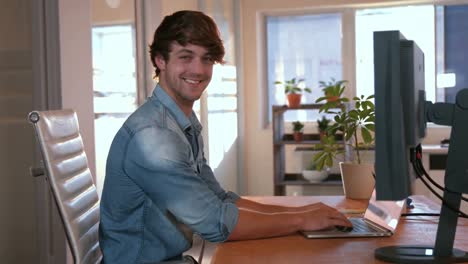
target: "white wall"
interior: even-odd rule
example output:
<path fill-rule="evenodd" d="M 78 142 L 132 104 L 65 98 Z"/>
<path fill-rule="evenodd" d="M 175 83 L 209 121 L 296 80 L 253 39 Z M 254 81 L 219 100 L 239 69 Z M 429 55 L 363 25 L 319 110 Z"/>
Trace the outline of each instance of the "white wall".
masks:
<path fill-rule="evenodd" d="M 0 263 L 33 263 L 37 257 L 36 238 L 34 222 L 34 195 L 33 180 L 29 173 L 29 167 L 33 164 L 34 134 L 26 118 L 32 103 L 32 87 L 31 26 L 30 12 L 31 4 L 30 0 L 1 0 L 0 5 Z"/>
<path fill-rule="evenodd" d="M 33 76 L 41 75 L 34 70 L 47 71 L 44 67 L 37 69 L 32 66 L 38 55 L 32 49 L 44 44 L 38 39 L 33 40 L 32 6 L 33 0 L 1 0 L 0 5 L 0 165 L 1 170 L 0 177 L 0 258 L 2 263 L 41 263 L 46 252 L 39 252 L 36 242 L 36 237 L 44 245 L 47 234 L 38 229 L 37 222 L 41 214 L 46 214 L 47 205 L 39 203 L 47 200 L 39 190 L 35 184 L 39 181 L 30 175 L 29 168 L 36 165 L 35 146 L 33 130 L 26 117 L 36 106 L 33 96 L 37 94 L 33 91 L 34 83 Z M 89 1 L 59 0 L 60 41 L 61 49 L 52 51 L 60 54 L 60 67 L 62 94 L 61 102 L 64 108 L 72 108 L 77 110 L 90 167 L 94 173 L 94 157 L 92 89 L 92 82 Z M 39 14 L 42 10 L 33 10 Z"/>
<path fill-rule="evenodd" d="M 95 175 L 94 125 L 93 96 L 92 71 L 91 28 L 90 0 L 59 0 L 60 45 L 61 71 L 62 95 L 62 107 L 75 109 L 77 113 L 80 125 L 80 130 L 84 143 L 89 165 L 91 172 Z"/>
<path fill-rule="evenodd" d="M 91 3 L 91 7 L 92 25 L 109 25 L 121 24 L 134 23 L 135 9 L 135 1 L 129 0 L 119 1 L 120 5 L 116 7 L 110 7 L 106 2 L 106 0 L 93 0 Z"/>

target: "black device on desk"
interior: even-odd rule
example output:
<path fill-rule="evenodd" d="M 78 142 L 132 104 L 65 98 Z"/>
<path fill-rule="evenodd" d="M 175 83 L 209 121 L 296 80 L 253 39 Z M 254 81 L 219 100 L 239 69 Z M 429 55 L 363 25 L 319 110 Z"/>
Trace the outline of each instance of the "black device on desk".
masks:
<path fill-rule="evenodd" d="M 414 149 L 418 147 L 425 134 L 426 122 L 433 122 L 440 125 L 452 126 L 445 178 L 444 205 L 441 210 L 435 246 L 395 246 L 380 248 L 375 251 L 376 257 L 386 261 L 402 263 L 442 262 L 447 263 L 468 262 L 468 256 L 466 252 L 453 248 L 454 241 L 462 194 L 468 192 L 468 136 L 468 89 L 464 89 L 458 92 L 455 104 L 445 103 L 438 103 L 434 104 L 425 100 L 424 85 L 424 55 L 415 42 L 407 40 L 399 31 L 383 31 L 374 33 L 374 65 L 376 128 L 376 144 L 375 148 L 376 158 L 376 188 L 378 200 L 401 200 L 411 195 L 411 183 L 418 176 L 413 169 L 412 162 Z"/>
<path fill-rule="evenodd" d="M 441 147 L 449 147 L 450 141 L 450 139 L 445 139 L 441 140 L 440 145 L 441 143 Z"/>

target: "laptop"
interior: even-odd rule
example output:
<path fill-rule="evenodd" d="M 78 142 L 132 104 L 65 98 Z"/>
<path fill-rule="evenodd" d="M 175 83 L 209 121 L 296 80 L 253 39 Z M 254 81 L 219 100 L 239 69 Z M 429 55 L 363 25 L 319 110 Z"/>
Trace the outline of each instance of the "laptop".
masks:
<path fill-rule="evenodd" d="M 399 201 L 376 201 L 376 192 L 374 190 L 370 199 L 368 207 L 362 217 L 353 217 L 347 218 L 353 223 L 353 230 L 348 232 L 340 230 L 336 228 L 313 231 L 300 231 L 307 238 L 330 238 L 353 237 L 384 237 L 393 235 L 401 216 L 402 211 L 405 209 L 406 203 L 406 199 Z"/>

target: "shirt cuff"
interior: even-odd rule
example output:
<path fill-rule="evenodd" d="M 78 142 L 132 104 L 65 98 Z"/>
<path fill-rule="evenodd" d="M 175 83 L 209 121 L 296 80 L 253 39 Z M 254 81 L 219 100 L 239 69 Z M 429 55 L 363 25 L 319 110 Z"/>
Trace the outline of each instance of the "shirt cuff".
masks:
<path fill-rule="evenodd" d="M 224 205 L 223 216 L 223 226 L 222 235 L 223 237 L 221 242 L 223 242 L 227 240 L 229 236 L 237 225 L 239 215 L 239 211 L 236 205 L 232 203 L 227 203 Z"/>

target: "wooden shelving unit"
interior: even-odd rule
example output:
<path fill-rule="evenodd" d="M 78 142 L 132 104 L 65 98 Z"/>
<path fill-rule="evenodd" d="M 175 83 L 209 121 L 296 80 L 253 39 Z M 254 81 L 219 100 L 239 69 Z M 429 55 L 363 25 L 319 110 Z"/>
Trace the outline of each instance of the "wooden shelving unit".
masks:
<path fill-rule="evenodd" d="M 285 195 L 285 189 L 286 185 L 309 185 L 334 186 L 342 184 L 340 175 L 331 174 L 325 181 L 318 183 L 312 183 L 303 179 L 302 174 L 298 173 L 286 173 L 285 168 L 285 145 L 296 145 L 296 151 L 307 150 L 315 150 L 314 145 L 320 142 L 318 134 L 305 134 L 303 139 L 300 143 L 293 140 L 292 134 L 285 132 L 284 121 L 284 115 L 286 111 L 303 110 L 318 110 L 323 104 L 304 104 L 296 108 L 290 108 L 285 105 L 279 106 L 273 106 L 272 109 L 273 148 L 274 154 L 274 188 L 275 186 L 274 195 Z"/>

